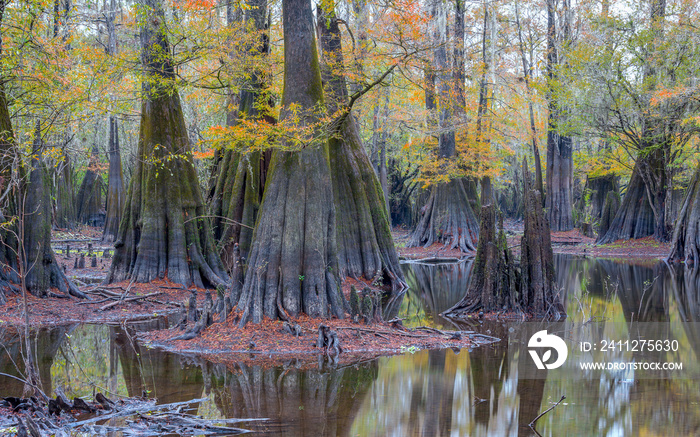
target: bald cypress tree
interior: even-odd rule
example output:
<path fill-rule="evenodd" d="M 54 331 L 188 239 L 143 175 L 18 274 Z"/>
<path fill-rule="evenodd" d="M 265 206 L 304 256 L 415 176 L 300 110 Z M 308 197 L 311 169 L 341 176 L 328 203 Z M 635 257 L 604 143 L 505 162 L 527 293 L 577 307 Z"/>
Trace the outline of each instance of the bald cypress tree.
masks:
<path fill-rule="evenodd" d="M 475 199 L 469 197 L 469 182 L 461 178 L 454 178 L 446 182 L 432 184 L 427 202 L 420 210 L 421 216 L 407 243 L 407 247 L 429 246 L 437 242 L 443 243 L 446 247 L 466 252 L 475 250 L 479 234 L 479 222 L 471 206 Z M 450 61 L 447 50 L 448 4 L 443 0 L 434 0 L 430 3 L 433 26 L 433 39 L 436 45 L 434 53 L 433 63 L 426 73 L 426 109 L 436 113 L 435 120 L 430 120 L 438 138 L 438 155 L 440 159 L 447 161 L 456 159 L 457 153 L 455 122 L 464 114 L 463 73 L 450 74 Z M 461 50 L 456 50 L 455 54 L 461 57 Z M 462 46 L 457 36 L 457 47 Z M 460 66 L 461 60 L 455 60 Z"/>
<path fill-rule="evenodd" d="M 362 143 L 354 115 L 350 112 L 340 115 L 342 122 L 338 123 L 329 140 L 330 163 L 336 212 L 336 233 L 341 277 L 365 278 L 382 282 L 394 290 L 401 290 L 405 284 L 391 233 L 387 209 L 380 183 Z M 344 111 L 349 99 L 344 67 L 339 21 L 333 11 L 325 11 L 319 6 L 317 17 L 319 41 L 322 51 L 322 75 L 328 111 L 332 114 Z"/>
<path fill-rule="evenodd" d="M 234 245 L 238 244 L 240 255 L 247 258 L 250 249 L 255 223 L 263 194 L 270 158 L 270 152 L 253 151 L 248 153 L 241 153 L 232 149 L 218 151 L 210 212 L 213 217 L 214 235 L 219 244 L 220 254 L 227 268 L 232 268 L 235 262 L 233 251 Z M 234 95 L 230 95 L 229 104 L 236 108 L 228 108 L 227 117 L 227 126 L 235 126 L 241 119 L 275 121 L 262 109 L 268 104 L 266 76 L 265 72 L 255 68 L 241 86 L 236 105 Z M 249 48 L 249 56 L 254 57 L 265 57 L 269 54 L 268 17 L 267 0 L 249 0 L 245 16 L 245 29 L 251 32 L 258 32 L 259 36 L 258 42 Z M 234 25 L 233 11 L 228 7 L 228 21 L 230 26 Z"/>
<path fill-rule="evenodd" d="M 173 282 L 185 285 L 210 286 L 225 286 L 228 279 L 214 244 L 209 221 L 202 217 L 207 214 L 201 196 L 179 96 L 175 84 L 175 75 L 171 51 L 166 35 L 165 14 L 160 0 L 145 0 L 141 3 L 145 13 L 141 15 L 141 40 L 144 77 L 139 139 L 136 168 L 131 179 L 124 212 L 115 246 L 115 256 L 106 281 L 113 282 L 129 279 L 142 283 L 166 277 Z"/>
<path fill-rule="evenodd" d="M 329 161 L 327 135 L 317 128 L 323 96 L 318 54 L 314 32 L 314 19 L 310 0 L 283 0 L 284 52 L 285 67 L 281 119 L 299 127 L 309 127 L 315 132 L 303 140 L 304 148 L 282 139 L 282 148 L 273 151 L 264 195 L 249 257 L 245 280 L 237 306 L 243 311 L 241 323 L 262 321 L 262 317 L 283 318 L 303 312 L 313 317 L 344 316 L 344 303 L 339 287 L 335 224 L 335 211 Z"/>
<path fill-rule="evenodd" d="M 42 145 L 39 124 L 36 131 L 32 157 L 27 175 L 20 164 L 21 154 L 15 139 L 6 96 L 5 78 L 0 77 L 0 198 L 5 198 L 0 207 L 0 285 L 0 302 L 4 301 L 5 293 L 10 290 L 19 291 L 18 284 L 24 283 L 26 290 L 39 297 L 47 296 L 50 288 L 56 288 L 60 292 L 78 297 L 86 297 L 72 282 L 68 280 L 56 261 L 54 253 L 50 246 L 52 214 L 50 190 L 47 170 L 41 159 Z M 5 2 L 0 2 L 0 24 L 4 14 Z M 2 47 L 0 43 L 0 55 Z"/>

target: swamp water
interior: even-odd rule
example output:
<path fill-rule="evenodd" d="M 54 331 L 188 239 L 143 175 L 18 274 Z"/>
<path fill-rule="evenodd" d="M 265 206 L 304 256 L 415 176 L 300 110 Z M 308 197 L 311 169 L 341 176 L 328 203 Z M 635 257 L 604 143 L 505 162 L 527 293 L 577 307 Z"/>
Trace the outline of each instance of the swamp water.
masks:
<path fill-rule="evenodd" d="M 613 337 L 633 328 L 635 322 L 652 322 L 679 345 L 676 351 L 652 354 L 658 360 L 684 362 L 686 377 L 638 378 L 597 370 L 580 370 L 571 363 L 544 378 L 524 380 L 521 376 L 532 364 L 523 347 L 527 342 L 517 322 L 473 323 L 458 327 L 504 338 L 501 342 L 470 350 L 414 351 L 347 366 L 300 369 L 294 361 L 278 367 L 249 364 L 222 365 L 143 347 L 132 338 L 135 331 L 167 327 L 167 320 L 161 318 L 127 325 L 84 325 L 39 331 L 32 335 L 45 392 L 62 386 L 68 395 L 91 398 L 94 390 L 114 395 L 157 397 L 161 404 L 206 397 L 207 401 L 193 406 L 193 412 L 207 418 L 265 418 L 269 421 L 240 424 L 257 435 L 312 436 L 534 436 L 527 424 L 565 395 L 565 401 L 537 421 L 537 429 L 543 436 L 579 436 L 700 435 L 700 333 L 695 323 L 700 322 L 700 278 L 656 262 L 634 265 L 627 262 L 555 256 L 557 279 L 570 317 L 561 322 L 541 327 L 552 332 L 569 332 L 578 324 Z M 461 299 L 468 284 L 471 265 L 467 262 L 455 264 L 403 264 L 411 290 L 400 300 L 390 302 L 386 312 L 403 318 L 406 326 L 426 325 L 455 330 L 455 325 L 437 315 Z M 0 338 L 7 352 L 0 350 L 0 372 L 18 374 L 10 358 L 19 356 L 19 338 L 0 327 Z M 0 376 L 0 396 L 21 395 L 22 383 Z M 582 354 L 570 345 L 570 355 Z"/>

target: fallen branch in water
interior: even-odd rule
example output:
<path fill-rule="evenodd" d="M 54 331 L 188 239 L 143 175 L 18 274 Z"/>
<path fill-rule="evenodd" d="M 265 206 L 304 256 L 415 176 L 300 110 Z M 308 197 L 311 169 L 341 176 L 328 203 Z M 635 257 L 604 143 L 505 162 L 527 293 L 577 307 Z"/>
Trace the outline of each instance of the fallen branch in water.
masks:
<path fill-rule="evenodd" d="M 538 415 L 533 421 L 529 423 L 529 427 L 539 436 L 541 436 L 541 434 L 535 429 L 535 425 L 538 420 L 543 416 L 558 406 L 562 401 L 566 399 L 566 398 L 563 394 L 559 401 L 543 412 Z"/>
<path fill-rule="evenodd" d="M 162 292 L 154 292 L 146 295 L 130 297 L 127 297 L 105 305 L 99 308 L 100 311 L 104 311 L 117 305 L 124 302 L 135 301 L 145 299 L 162 294 Z"/>

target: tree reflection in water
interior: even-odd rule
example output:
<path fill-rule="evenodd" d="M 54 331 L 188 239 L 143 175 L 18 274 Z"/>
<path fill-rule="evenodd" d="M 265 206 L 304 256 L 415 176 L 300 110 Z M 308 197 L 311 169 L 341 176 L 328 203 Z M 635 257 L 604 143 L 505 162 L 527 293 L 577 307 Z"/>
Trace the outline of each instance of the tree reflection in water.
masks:
<path fill-rule="evenodd" d="M 340 368 L 311 367 L 293 359 L 283 365 L 271 367 L 264 364 L 235 364 L 230 370 L 220 365 L 212 367 L 211 372 L 215 381 L 211 389 L 216 406 L 225 417 L 268 418 L 267 422 L 251 425 L 256 429 L 273 435 L 288 436 L 350 436 L 350 430 L 357 412 L 364 401 L 368 390 L 378 373 L 378 360 Z"/>
<path fill-rule="evenodd" d="M 41 329 L 30 333 L 30 341 L 33 356 L 42 385 L 44 393 L 51 393 L 53 389 L 51 374 L 51 369 L 56 355 L 68 333 L 73 329 L 74 325 L 49 329 Z M 22 357 L 26 352 L 23 347 L 24 343 L 23 338 L 15 329 L 7 327 L 0 327 L 0 367 L 0 372 L 19 378 L 24 378 L 25 367 Z M 17 396 L 22 396 L 24 385 L 20 380 L 13 378 L 0 376 L 0 397 Z"/>
<path fill-rule="evenodd" d="M 163 320 L 131 325 L 128 332 L 118 325 L 67 327 L 34 333 L 39 370 L 47 390 L 58 385 L 74 390 L 67 394 L 90 397 L 94 386 L 124 395 L 141 395 L 144 389 L 164 403 L 208 396 L 211 400 L 192 408 L 205 417 L 271 418 L 270 422 L 246 424 L 249 428 L 271 435 L 347 436 L 439 436 L 443 435 L 516 436 L 533 435 L 527 424 L 564 394 L 566 401 L 538 421 L 538 430 L 544 435 L 700 435 L 700 381 L 674 378 L 624 380 L 609 371 L 579 369 L 574 361 L 565 363 L 574 378 L 560 378 L 552 370 L 546 379 L 527 380 L 520 377 L 534 365 L 525 349 L 530 332 L 513 322 L 463 324 L 459 329 L 476 330 L 505 339 L 499 343 L 470 350 L 419 351 L 345 367 L 291 360 L 281 365 L 256 364 L 258 359 L 225 365 L 150 349 L 133 341 L 134 331 L 166 326 Z M 694 323 L 700 322 L 700 273 L 659 264 L 630 265 L 620 262 L 569 257 L 555 257 L 558 286 L 563 289 L 570 317 L 559 324 L 540 327 L 554 333 L 569 328 L 573 322 L 593 321 L 586 326 L 599 337 L 627 335 L 628 331 L 641 330 L 643 335 L 668 335 L 682 346 L 677 354 L 656 352 L 632 358 L 682 362 L 700 374 L 700 331 Z M 402 299 L 393 301 L 392 315 L 409 318 L 404 323 L 425 324 L 455 329 L 454 323 L 436 316 L 461 298 L 467 288 L 469 263 L 454 265 L 404 265 L 411 288 Z M 3 328 L 0 339 L 13 357 L 19 354 L 19 337 Z M 21 394 L 22 384 L 0 377 L 0 396 Z M 16 374 L 6 353 L 0 355 L 0 372 Z"/>

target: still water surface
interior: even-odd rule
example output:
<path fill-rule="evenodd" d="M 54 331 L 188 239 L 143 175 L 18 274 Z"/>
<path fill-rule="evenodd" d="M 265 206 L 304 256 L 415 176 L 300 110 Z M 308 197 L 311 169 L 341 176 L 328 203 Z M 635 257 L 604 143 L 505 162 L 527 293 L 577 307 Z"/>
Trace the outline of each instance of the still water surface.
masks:
<path fill-rule="evenodd" d="M 537 430 L 544 436 L 579 436 L 700 435 L 700 379 L 632 379 L 598 371 L 580 372 L 571 378 L 519 379 L 518 375 L 529 362 L 517 322 L 462 326 L 505 339 L 501 342 L 472 350 L 419 351 L 343 367 L 300 370 L 294 361 L 278 367 L 239 364 L 232 367 L 146 348 L 132 340 L 135 331 L 167 327 L 164 319 L 123 325 L 82 325 L 42 331 L 35 334 L 40 372 L 47 391 L 62 386 L 69 396 L 91 396 L 94 390 L 117 395 L 139 396 L 145 391 L 163 403 L 183 401 L 206 396 L 208 400 L 197 407 L 196 413 L 208 418 L 270 418 L 266 423 L 243 425 L 258 435 L 309 436 L 534 436 L 527 424 L 564 395 L 567 400 L 537 422 Z M 612 335 L 637 321 L 654 321 L 681 345 L 675 355 L 656 358 L 680 360 L 695 370 L 700 362 L 700 334 L 691 322 L 700 322 L 700 279 L 683 272 L 675 272 L 662 263 L 632 264 L 625 262 L 556 256 L 557 280 L 571 317 L 549 330 L 562 329 L 584 321 Z M 446 265 L 403 264 L 411 290 L 399 301 L 392 302 L 387 312 L 404 318 L 407 326 L 427 325 L 455 329 L 455 325 L 438 314 L 460 300 L 468 284 L 471 266 L 466 262 Z M 0 358 L 0 372 L 17 374 L 9 357 L 19 354 L 18 338 L 0 327 L 0 338 L 7 351 Z M 0 377 L 0 395 L 20 394 L 22 387 L 16 381 Z"/>

